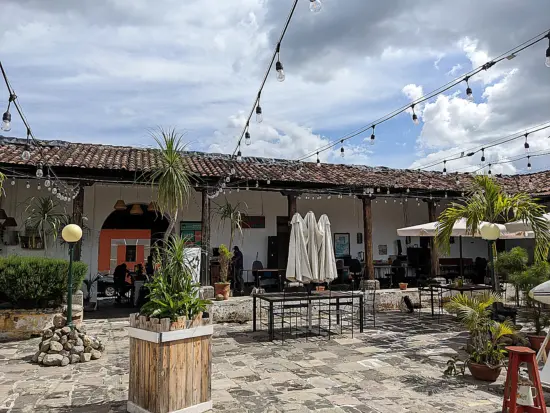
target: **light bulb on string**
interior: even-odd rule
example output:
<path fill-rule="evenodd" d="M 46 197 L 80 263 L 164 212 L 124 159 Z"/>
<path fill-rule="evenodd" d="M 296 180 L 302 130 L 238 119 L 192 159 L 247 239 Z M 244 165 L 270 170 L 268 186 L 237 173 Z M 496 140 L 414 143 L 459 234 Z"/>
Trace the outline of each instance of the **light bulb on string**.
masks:
<path fill-rule="evenodd" d="M 259 183 L 260 182 L 256 181 L 255 186 L 257 188 L 259 188 Z"/>
<path fill-rule="evenodd" d="M 49 174 L 49 172 L 44 183 L 44 185 L 47 189 L 48 188 L 51 186 L 51 178 Z"/>
<path fill-rule="evenodd" d="M 372 125 L 372 133 L 370 139 L 370 144 L 373 145 L 375 144 L 375 126 L 377 125 Z"/>
<path fill-rule="evenodd" d="M 483 165 L 486 159 L 485 158 L 484 148 L 481 149 L 482 153 L 481 160 L 482 165 Z"/>
<path fill-rule="evenodd" d="M 41 185 L 40 181 L 38 181 L 37 186 L 37 190 L 41 191 L 39 190 L 41 190 Z"/>
<path fill-rule="evenodd" d="M 251 138 L 250 134 L 247 129 L 247 131 L 245 133 L 245 144 L 248 146 L 252 145 L 251 144 Z"/>
<path fill-rule="evenodd" d="M 16 96 L 13 94 L 11 94 L 9 99 L 7 108 L 3 115 L 1 129 L 4 131 L 10 131 L 11 129 L 11 115 L 9 111 L 11 103 L 11 102 L 15 100 Z"/>
<path fill-rule="evenodd" d="M 473 92 L 469 84 L 469 76 L 466 76 L 464 80 L 465 80 L 467 86 L 466 90 L 466 94 L 467 100 L 472 101 L 474 100 L 473 93 Z"/>
<path fill-rule="evenodd" d="M 239 193 L 240 191 L 240 187 L 237 187 L 236 192 Z"/>
<path fill-rule="evenodd" d="M 391 194 L 390 193 L 390 189 L 388 188 L 386 192 L 387 195 Z"/>
<path fill-rule="evenodd" d="M 319 166 L 320 168 L 321 164 L 319 156 L 319 152 L 317 152 L 317 157 L 316 164 L 318 168 Z"/>
<path fill-rule="evenodd" d="M 241 162 L 242 160 L 242 154 L 240 149 L 240 145 L 239 144 L 239 149 L 237 153 L 237 158 L 236 158 L 238 162 Z"/>
<path fill-rule="evenodd" d="M 262 108 L 261 108 L 259 99 L 258 97 L 258 102 L 256 108 L 256 119 L 257 123 L 262 123 L 263 119 Z"/>
<path fill-rule="evenodd" d="M 230 171 L 230 175 L 235 175 L 236 171 L 234 167 L 231 167 Z"/>
<path fill-rule="evenodd" d="M 276 50 L 277 56 L 277 60 L 275 70 L 276 68 L 276 78 L 279 82 L 283 82 L 286 78 L 283 66 L 281 62 L 280 61 L 280 43 L 279 43 Z"/>
<path fill-rule="evenodd" d="M 447 198 L 448 198 L 448 195 L 446 191 L 445 190 L 444 197 Z"/>
<path fill-rule="evenodd" d="M 266 182 L 267 185 L 270 185 L 271 182 L 270 179 L 267 179 Z"/>
<path fill-rule="evenodd" d="M 530 176 L 529 175 L 528 181 L 528 185 L 529 189 L 533 189 L 533 184 Z"/>
<path fill-rule="evenodd" d="M 550 67 L 550 31 L 547 36 L 549 40 L 549 46 L 547 50 L 546 51 L 546 55 L 545 64 L 549 69 Z"/>
<path fill-rule="evenodd" d="M 40 163 L 37 167 L 36 173 L 35 174 L 37 178 L 42 178 L 43 176 L 43 171 L 42 166 Z"/>
<path fill-rule="evenodd" d="M 527 169 L 530 171 L 532 168 L 532 166 L 530 162 L 530 156 L 527 156 L 528 163 L 527 164 Z"/>
<path fill-rule="evenodd" d="M 56 186 L 54 185 L 52 189 L 52 194 L 54 195 L 58 194 L 58 190 Z"/>
<path fill-rule="evenodd" d="M 525 136 L 525 141 L 524 145 L 525 153 L 529 153 L 529 148 L 530 148 L 529 144 L 527 140 L 528 140 L 528 133 L 526 133 Z"/>
<path fill-rule="evenodd" d="M 228 175 L 225 179 L 226 182 L 229 183 L 231 179 L 230 178 Z"/>
<path fill-rule="evenodd" d="M 447 175 L 446 162 L 448 161 L 444 160 L 443 176 L 446 176 Z"/>
<path fill-rule="evenodd" d="M 465 193 L 463 192 L 461 192 L 461 196 L 464 197 L 465 195 Z"/>
<path fill-rule="evenodd" d="M 460 180 L 458 176 L 457 175 L 455 182 L 456 185 L 459 185 L 460 184 Z"/>
<path fill-rule="evenodd" d="M 25 147 L 21 155 L 22 160 L 26 162 L 29 161 L 31 156 L 30 153 L 28 145 L 25 145 Z"/>
<path fill-rule="evenodd" d="M 488 168 L 488 174 L 489 176 L 492 175 L 491 166 L 491 164 L 488 165 L 489 170 Z"/>
<path fill-rule="evenodd" d="M 309 7 L 311 12 L 317 13 L 321 11 L 322 9 L 322 4 L 321 0 L 310 0 L 310 4 Z"/>
<path fill-rule="evenodd" d="M 410 189 L 408 187 L 406 190 L 407 193 L 410 193 Z"/>
<path fill-rule="evenodd" d="M 331 195 L 328 195 L 327 198 L 329 201 L 331 199 Z"/>
<path fill-rule="evenodd" d="M 343 142 L 345 141 L 341 140 L 342 146 L 340 151 L 340 155 L 343 159 L 345 155 L 345 152 L 343 144 Z"/>
<path fill-rule="evenodd" d="M 419 124 L 419 120 L 418 117 L 415 112 L 415 105 L 413 104 L 412 103 L 411 108 L 413 113 L 412 116 L 412 120 L 415 125 L 417 125 Z"/>
<path fill-rule="evenodd" d="M 225 188 L 226 187 L 226 183 L 224 182 L 221 183 L 221 188 Z"/>
<path fill-rule="evenodd" d="M 30 184 L 29 181 L 26 181 L 26 189 L 29 189 L 30 188 Z"/>

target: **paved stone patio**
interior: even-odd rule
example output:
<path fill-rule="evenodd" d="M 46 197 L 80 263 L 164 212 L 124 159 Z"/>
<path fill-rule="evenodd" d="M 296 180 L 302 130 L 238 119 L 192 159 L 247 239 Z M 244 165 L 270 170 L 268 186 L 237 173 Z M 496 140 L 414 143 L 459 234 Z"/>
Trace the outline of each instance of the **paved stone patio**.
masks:
<path fill-rule="evenodd" d="M 502 377 L 498 383 L 490 385 L 474 381 L 471 376 L 447 377 L 442 374 L 446 361 L 464 345 L 466 336 L 451 318 L 445 317 L 439 322 L 426 314 L 421 316 L 392 312 L 377 314 L 377 328 L 367 327 L 365 333 L 333 337 L 330 341 L 325 337 L 268 342 L 265 332 L 251 333 L 251 324 L 215 325 L 212 392 L 215 412 L 318 412 L 322 413 L 479 412 L 499 412 L 502 401 Z M 107 346 L 101 360 L 63 367 L 40 367 L 29 363 L 40 339 L 0 344 L 0 413 L 33 412 L 75 413 L 124 412 L 128 381 L 128 340 L 125 330 L 127 323 L 125 318 L 104 319 L 86 320 L 88 332 L 99 337 Z"/>

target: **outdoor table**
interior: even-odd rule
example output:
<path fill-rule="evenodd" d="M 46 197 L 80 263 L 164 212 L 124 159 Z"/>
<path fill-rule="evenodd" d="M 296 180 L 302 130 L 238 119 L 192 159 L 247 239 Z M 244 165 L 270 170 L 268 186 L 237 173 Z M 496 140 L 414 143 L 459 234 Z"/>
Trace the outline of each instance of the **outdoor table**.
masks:
<path fill-rule="evenodd" d="M 281 290 L 282 283 L 282 279 L 281 272 L 286 270 L 282 269 L 274 269 L 264 268 L 262 269 L 247 269 L 243 270 L 243 272 L 252 273 L 254 277 L 254 285 L 256 288 L 260 288 L 260 281 L 262 274 L 276 274 L 279 286 L 279 290 Z M 257 273 L 257 276 L 254 276 L 254 273 Z"/>
<path fill-rule="evenodd" d="M 440 285 L 439 288 L 443 290 L 451 291 L 458 291 L 461 295 L 469 291 L 472 295 L 474 291 L 478 291 L 491 290 L 494 288 L 490 285 L 472 284 L 468 284 L 460 286 L 456 285 L 448 284 L 446 285 Z M 431 296 L 432 304 L 432 315 L 434 314 L 433 295 L 433 291 Z"/>
<path fill-rule="evenodd" d="M 270 342 L 274 340 L 274 304 L 289 301 L 304 300 L 308 300 L 308 320 L 310 320 L 312 303 L 313 301 L 326 300 L 335 300 L 337 309 L 339 308 L 340 299 L 350 299 L 359 298 L 359 323 L 360 332 L 363 332 L 363 306 L 364 298 L 363 294 L 359 293 L 335 291 L 313 291 L 309 294 L 305 293 L 289 293 L 285 294 L 279 293 L 273 293 L 257 294 L 253 295 L 253 331 L 257 331 L 257 300 L 265 301 L 269 304 L 268 333 Z M 337 312 L 337 323 L 339 323 L 339 315 Z"/>

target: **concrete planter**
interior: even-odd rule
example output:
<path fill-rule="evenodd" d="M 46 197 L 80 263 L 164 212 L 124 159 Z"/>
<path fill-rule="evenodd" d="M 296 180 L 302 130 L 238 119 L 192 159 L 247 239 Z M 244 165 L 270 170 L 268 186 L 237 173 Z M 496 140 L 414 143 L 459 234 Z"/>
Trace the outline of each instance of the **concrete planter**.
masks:
<path fill-rule="evenodd" d="M 4 341 L 11 340 L 18 340 L 27 339 L 36 336 L 40 336 L 44 330 L 50 327 L 53 323 L 53 319 L 56 314 L 61 314 L 62 310 L 60 307 L 55 309 L 12 309 L 0 310 L 0 340 Z"/>

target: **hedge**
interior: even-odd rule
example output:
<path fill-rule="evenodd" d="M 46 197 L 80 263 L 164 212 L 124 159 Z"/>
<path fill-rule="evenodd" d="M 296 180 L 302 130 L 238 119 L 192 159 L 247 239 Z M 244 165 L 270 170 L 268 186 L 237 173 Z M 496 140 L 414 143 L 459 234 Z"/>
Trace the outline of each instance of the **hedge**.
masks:
<path fill-rule="evenodd" d="M 39 257 L 31 257 L 11 256 L 6 258 L 0 258 L 0 290 L 4 299 L 12 304 L 13 308 L 47 308 L 60 306 L 66 294 L 68 286 L 68 260 Z M 76 292 L 80 287 L 87 273 L 87 265 L 81 262 L 73 262 L 73 291 Z"/>

